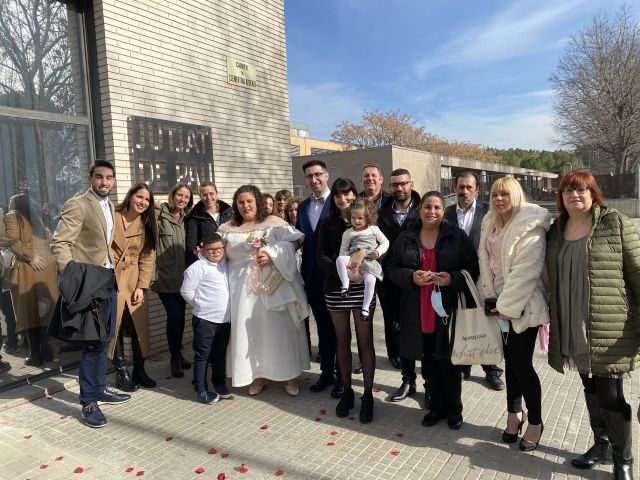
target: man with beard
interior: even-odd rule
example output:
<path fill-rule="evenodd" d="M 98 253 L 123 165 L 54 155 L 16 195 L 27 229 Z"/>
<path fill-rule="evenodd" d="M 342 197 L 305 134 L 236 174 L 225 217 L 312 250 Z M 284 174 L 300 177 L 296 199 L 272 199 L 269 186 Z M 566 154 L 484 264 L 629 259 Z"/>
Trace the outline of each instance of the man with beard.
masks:
<path fill-rule="evenodd" d="M 445 209 L 444 218 L 448 221 L 457 224 L 468 235 L 477 251 L 479 246 L 481 226 L 483 218 L 487 213 L 489 209 L 489 203 L 478 203 L 476 199 L 478 188 L 478 180 L 476 175 L 470 171 L 464 171 L 455 176 L 455 187 L 456 195 L 458 200 L 457 204 L 449 206 Z M 504 373 L 502 369 L 495 365 L 482 365 L 485 375 L 486 380 L 492 389 L 500 391 L 505 388 L 504 383 L 500 377 Z M 461 366 L 463 378 L 470 379 L 471 366 Z"/>
<path fill-rule="evenodd" d="M 418 209 L 420 202 L 420 195 L 413 190 L 414 183 L 408 170 L 400 168 L 391 172 L 389 187 L 391 195 L 383 204 L 379 210 L 378 225 L 380 229 L 390 242 L 390 251 L 399 233 L 414 225 L 419 218 Z M 378 292 L 383 312 L 385 329 L 385 340 L 388 358 L 394 367 L 402 369 L 402 386 L 390 397 L 390 401 L 399 401 L 416 392 L 416 385 L 415 360 L 403 359 L 399 347 L 399 303 L 400 295 L 397 288 L 388 278 L 386 274 L 386 258 L 382 258 L 381 262 L 385 276 Z"/>

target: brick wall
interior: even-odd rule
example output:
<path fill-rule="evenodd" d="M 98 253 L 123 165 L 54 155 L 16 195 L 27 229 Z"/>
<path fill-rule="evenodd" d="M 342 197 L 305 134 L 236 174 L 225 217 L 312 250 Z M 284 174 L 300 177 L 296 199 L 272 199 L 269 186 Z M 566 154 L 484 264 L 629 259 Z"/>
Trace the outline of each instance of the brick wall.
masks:
<path fill-rule="evenodd" d="M 127 117 L 134 115 L 208 126 L 212 129 L 215 178 L 221 199 L 228 201 L 237 187 L 244 183 L 254 183 L 269 192 L 292 187 L 290 149 L 288 95 L 283 0 L 247 0 L 240 2 L 225 0 L 184 0 L 180 2 L 164 0 L 97 0 L 94 11 L 96 24 L 99 76 L 107 160 L 114 161 L 117 172 L 116 197 L 121 200 L 132 182 Z M 257 90 L 227 84 L 227 56 L 243 60 L 256 67 Z M 164 337 L 164 311 L 156 296 L 150 294 L 152 353 L 167 349 Z"/>

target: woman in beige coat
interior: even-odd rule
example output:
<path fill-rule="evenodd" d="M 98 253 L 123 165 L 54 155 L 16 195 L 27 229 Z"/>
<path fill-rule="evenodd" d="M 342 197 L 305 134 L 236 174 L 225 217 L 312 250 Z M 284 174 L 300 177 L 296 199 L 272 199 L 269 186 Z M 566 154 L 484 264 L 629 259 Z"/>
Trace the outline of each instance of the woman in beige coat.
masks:
<path fill-rule="evenodd" d="M 113 261 L 118 291 L 118 301 L 116 323 L 116 333 L 109 347 L 109 355 L 116 369 L 116 386 L 125 391 L 135 391 L 139 385 L 148 388 L 156 387 L 156 382 L 147 375 L 144 369 L 144 359 L 149 353 L 149 323 L 147 291 L 150 286 L 157 243 L 157 225 L 155 217 L 153 194 L 145 184 L 135 184 L 127 193 L 122 203 L 117 206 L 114 218 L 114 232 L 112 244 Z M 130 333 L 133 353 L 133 373 L 129 375 L 125 360 L 122 335 L 124 331 Z"/>
<path fill-rule="evenodd" d="M 0 246 L 8 248 L 15 256 L 15 267 L 17 271 L 17 285 L 10 289 L 11 296 L 17 324 L 16 331 L 23 331 L 28 341 L 29 353 L 24 362 L 29 366 L 41 366 L 44 362 L 52 360 L 52 354 L 44 331 L 49 321 L 58 298 L 56 266 L 49 251 L 50 234 L 43 222 L 39 203 L 29 197 L 29 193 L 22 193 L 10 198 L 10 210 L 6 216 L 4 233 L 0 233 Z"/>

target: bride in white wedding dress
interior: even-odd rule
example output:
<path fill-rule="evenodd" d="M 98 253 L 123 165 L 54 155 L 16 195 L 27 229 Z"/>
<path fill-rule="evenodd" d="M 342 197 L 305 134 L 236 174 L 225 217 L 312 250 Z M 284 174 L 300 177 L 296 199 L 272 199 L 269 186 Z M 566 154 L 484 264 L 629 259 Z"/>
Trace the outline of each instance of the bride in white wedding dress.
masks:
<path fill-rule="evenodd" d="M 296 267 L 295 251 L 304 238 L 303 234 L 278 217 L 266 215 L 260 190 L 252 185 L 243 185 L 233 194 L 233 218 L 219 228 L 218 233 L 222 236 L 229 264 L 230 308 L 232 319 L 227 364 L 233 387 L 249 385 L 249 395 L 258 395 L 266 385 L 266 380 L 285 381 L 286 392 L 296 397 L 299 393 L 296 379 L 301 371 L 310 368 L 304 320 L 309 314 L 301 276 Z"/>

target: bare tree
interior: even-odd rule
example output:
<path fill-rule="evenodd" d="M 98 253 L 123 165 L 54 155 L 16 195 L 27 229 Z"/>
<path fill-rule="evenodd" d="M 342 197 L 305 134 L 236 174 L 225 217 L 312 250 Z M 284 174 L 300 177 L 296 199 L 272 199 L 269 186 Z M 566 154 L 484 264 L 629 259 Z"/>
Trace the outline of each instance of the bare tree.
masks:
<path fill-rule="evenodd" d="M 556 116 L 555 127 L 563 143 L 578 149 L 586 148 L 603 152 L 613 160 L 616 173 L 625 173 L 632 169 L 640 153 L 640 27 L 626 6 L 622 6 L 615 18 L 611 19 L 606 14 L 594 17 L 591 25 L 572 37 L 550 80 L 556 91 L 555 112 Z"/>

